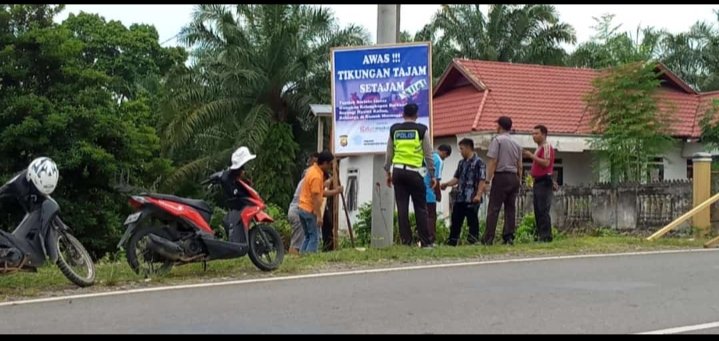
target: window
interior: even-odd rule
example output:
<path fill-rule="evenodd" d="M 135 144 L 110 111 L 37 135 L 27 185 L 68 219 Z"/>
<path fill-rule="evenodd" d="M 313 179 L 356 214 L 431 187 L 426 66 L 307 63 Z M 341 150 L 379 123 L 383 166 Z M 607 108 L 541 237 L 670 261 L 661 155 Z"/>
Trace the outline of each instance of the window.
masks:
<path fill-rule="evenodd" d="M 650 182 L 660 182 L 664 180 L 664 161 L 662 157 L 653 157 L 647 165 L 647 180 Z"/>
<path fill-rule="evenodd" d="M 687 164 L 686 169 L 687 173 L 686 175 L 687 179 L 692 180 L 693 178 L 693 160 L 691 159 L 687 159 L 686 164 Z"/>
<path fill-rule="evenodd" d="M 555 163 L 553 176 L 554 180 L 558 185 L 562 186 L 563 184 L 563 172 L 562 159 L 555 159 Z"/>
<path fill-rule="evenodd" d="M 346 205 L 347 203 L 347 210 L 351 212 L 357 210 L 358 192 L 358 169 L 348 169 L 348 178 L 347 185 L 345 189 L 345 196 L 347 200 Z"/>

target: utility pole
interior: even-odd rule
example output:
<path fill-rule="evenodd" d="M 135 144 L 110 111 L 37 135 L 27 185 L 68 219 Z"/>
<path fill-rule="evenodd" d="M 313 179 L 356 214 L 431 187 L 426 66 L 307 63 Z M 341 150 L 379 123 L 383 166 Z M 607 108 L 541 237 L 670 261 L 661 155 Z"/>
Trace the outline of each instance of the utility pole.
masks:
<path fill-rule="evenodd" d="M 386 173 L 384 169 L 385 157 L 384 153 L 372 156 L 373 181 L 371 246 L 377 248 L 389 247 L 393 244 L 394 198 L 393 189 L 386 186 Z M 376 44 L 389 44 L 398 42 L 400 34 L 400 4 L 392 5 L 378 4 L 377 31 L 377 35 Z"/>

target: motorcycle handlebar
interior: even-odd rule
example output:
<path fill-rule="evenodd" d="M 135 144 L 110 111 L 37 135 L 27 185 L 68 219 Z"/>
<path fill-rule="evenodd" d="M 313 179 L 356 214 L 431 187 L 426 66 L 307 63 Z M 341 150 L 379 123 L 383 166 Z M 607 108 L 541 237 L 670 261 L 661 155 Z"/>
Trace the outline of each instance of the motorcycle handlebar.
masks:
<path fill-rule="evenodd" d="M 208 178 L 201 182 L 201 185 L 214 185 L 218 183 L 219 183 L 222 173 L 222 171 L 211 174 Z"/>

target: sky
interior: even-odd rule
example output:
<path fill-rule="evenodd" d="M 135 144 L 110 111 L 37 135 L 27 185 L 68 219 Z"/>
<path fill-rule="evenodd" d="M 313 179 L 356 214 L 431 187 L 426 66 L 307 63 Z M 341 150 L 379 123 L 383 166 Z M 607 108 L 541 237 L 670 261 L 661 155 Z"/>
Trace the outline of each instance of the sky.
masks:
<path fill-rule="evenodd" d="M 696 22 L 701 20 L 716 25 L 717 17 L 712 10 L 719 9 L 719 5 L 556 5 L 561 21 L 568 23 L 575 28 L 578 42 L 588 41 L 593 34 L 594 18 L 606 13 L 615 14 L 615 23 L 622 24 L 621 30 L 635 32 L 638 25 L 667 29 L 671 33 L 685 32 Z M 62 21 L 71 13 L 78 13 L 82 11 L 99 14 L 109 20 L 119 20 L 127 26 L 133 23 L 143 23 L 155 25 L 161 40 L 166 45 L 178 45 L 174 38 L 181 28 L 190 21 L 194 5 L 67 5 L 65 10 L 55 20 Z M 366 27 L 374 41 L 376 37 L 377 5 L 321 5 L 331 8 L 335 13 L 341 25 L 357 24 Z M 401 5 L 400 30 L 406 30 L 413 34 L 429 22 L 441 5 Z M 482 5 L 483 10 L 487 11 L 489 5 Z M 573 50 L 573 46 L 565 46 L 569 51 Z"/>

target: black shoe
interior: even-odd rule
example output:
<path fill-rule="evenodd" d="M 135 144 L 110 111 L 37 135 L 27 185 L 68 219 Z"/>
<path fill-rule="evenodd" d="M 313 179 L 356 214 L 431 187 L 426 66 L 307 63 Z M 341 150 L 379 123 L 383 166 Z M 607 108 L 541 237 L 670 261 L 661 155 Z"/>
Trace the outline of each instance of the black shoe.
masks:
<path fill-rule="evenodd" d="M 512 235 L 503 237 L 503 244 L 506 245 L 514 245 L 514 236 L 510 236 Z"/>

